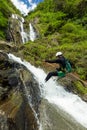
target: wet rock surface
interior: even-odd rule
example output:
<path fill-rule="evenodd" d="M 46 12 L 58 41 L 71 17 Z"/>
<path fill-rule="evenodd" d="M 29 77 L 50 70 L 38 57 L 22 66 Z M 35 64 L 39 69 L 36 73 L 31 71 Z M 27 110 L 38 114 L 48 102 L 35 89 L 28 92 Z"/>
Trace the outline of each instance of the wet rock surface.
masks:
<path fill-rule="evenodd" d="M 32 74 L 28 72 L 28 70 L 22 65 L 9 59 L 7 54 L 1 51 L 0 52 L 0 121 L 1 125 L 0 126 L 0 130 L 20 130 L 38 130 L 38 125 L 37 120 L 35 116 L 36 112 L 38 113 L 38 106 L 40 102 L 40 92 L 38 87 L 38 83 L 35 80 Z M 32 107 L 31 105 L 32 103 Z"/>
<path fill-rule="evenodd" d="M 64 89 L 69 92 L 71 92 L 78 95 L 80 97 L 82 97 L 80 98 L 86 102 L 87 102 L 87 92 L 86 94 L 87 91 L 84 90 L 87 89 L 87 85 L 86 81 L 85 83 L 79 78 L 72 73 L 69 73 L 67 76 L 59 80 L 57 80 L 60 85 L 64 86 Z"/>
<path fill-rule="evenodd" d="M 51 104 L 46 100 L 42 100 L 40 107 L 40 118 L 42 125 L 42 126 L 44 129 L 45 130 L 87 130 L 87 129 L 82 126 L 69 116 L 68 114 L 61 110 L 57 107 L 55 106 L 57 105 Z"/>
<path fill-rule="evenodd" d="M 49 104 L 48 102 L 44 103 L 42 100 L 42 103 L 41 100 L 40 95 L 40 91 L 38 87 L 38 83 L 35 81 L 34 76 L 30 73 L 28 71 L 24 66 L 18 63 L 8 59 L 8 57 L 6 53 L 10 52 L 22 57 L 22 53 L 21 55 L 18 52 L 18 48 L 12 44 L 4 42 L 1 42 L 0 46 L 3 50 L 0 51 L 0 130 L 20 130 L 39 130 L 39 127 L 35 116 L 36 112 L 39 118 L 40 116 L 40 119 L 42 126 L 44 129 L 45 130 L 69 130 L 75 130 L 73 129 L 80 130 L 87 130 L 84 128 L 76 122 L 74 124 L 73 122 L 68 120 L 66 116 L 64 117 L 63 118 L 63 113 L 60 114 L 60 110 L 58 110 L 55 109 L 54 106 L 50 105 Z M 78 93 L 75 88 L 75 84 L 74 84 L 76 81 L 76 86 L 78 80 L 74 77 L 69 75 L 60 80 L 58 80 L 58 83 L 64 86 L 64 87 L 68 92 L 72 92 L 78 94 Z M 80 95 L 83 100 L 87 101 L 87 95 L 85 94 L 84 96 Z M 39 110 L 38 110 L 40 101 L 41 102 L 40 108 Z M 81 83 L 83 86 L 84 88 L 84 84 Z M 34 108 L 35 111 L 33 111 Z M 58 112 L 58 111 L 59 111 L 59 115 Z M 32 107 L 31 105 L 32 103 Z M 40 115 L 39 113 L 40 111 Z"/>

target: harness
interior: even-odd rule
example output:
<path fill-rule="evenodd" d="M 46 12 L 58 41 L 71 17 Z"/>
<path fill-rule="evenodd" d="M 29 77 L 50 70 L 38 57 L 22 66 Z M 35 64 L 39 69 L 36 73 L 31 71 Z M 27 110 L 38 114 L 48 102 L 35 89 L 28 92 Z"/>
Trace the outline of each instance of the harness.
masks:
<path fill-rule="evenodd" d="M 64 70 L 61 70 L 56 73 L 58 73 L 58 77 L 61 78 L 66 76 L 66 74 L 71 72 L 72 70 L 72 68 L 70 62 L 68 60 L 64 61 L 66 62 L 66 65 Z"/>

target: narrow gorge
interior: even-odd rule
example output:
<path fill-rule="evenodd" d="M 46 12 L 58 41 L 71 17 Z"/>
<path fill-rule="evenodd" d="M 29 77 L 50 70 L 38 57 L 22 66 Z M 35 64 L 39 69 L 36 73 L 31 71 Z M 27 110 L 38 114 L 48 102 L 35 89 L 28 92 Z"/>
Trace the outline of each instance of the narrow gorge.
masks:
<path fill-rule="evenodd" d="M 80 72 L 78 73 L 84 72 L 78 68 L 80 64 L 82 68 L 83 66 L 82 61 L 86 59 L 86 54 L 83 59 L 77 63 L 78 66 L 74 65 L 73 64 L 80 56 L 81 54 L 75 57 L 75 55 L 72 56 L 71 53 L 76 53 L 71 46 L 70 51 L 67 46 L 72 45 L 70 39 L 68 40 L 67 36 L 70 35 L 70 38 L 73 38 L 73 44 L 75 39 L 76 43 L 73 46 L 76 51 L 80 52 L 80 48 L 79 44 L 80 40 L 79 35 L 81 33 L 80 31 L 77 37 L 74 36 L 77 34 L 71 34 L 75 28 L 75 33 L 77 33 L 74 25 L 70 25 L 63 26 L 65 22 L 71 19 L 67 20 L 70 15 L 71 18 L 71 15 L 65 14 L 66 12 L 61 13 L 59 10 L 57 17 L 56 15 L 56 10 L 60 7 L 62 11 L 64 7 L 62 5 L 65 1 L 57 3 L 59 6 L 56 5 L 54 11 L 50 10 L 54 8 L 54 4 L 53 4 L 49 0 L 46 4 L 50 3 L 49 8 L 50 12 L 38 12 L 38 8 L 44 11 L 44 7 L 42 3 L 36 8 L 35 12 L 31 10 L 30 14 L 25 16 L 16 11 L 15 7 L 13 7 L 13 12 L 11 8 L 10 11 L 0 7 L 1 10 L 6 10 L 6 13 L 0 14 L 0 18 L 7 15 L 7 21 L 6 28 L 2 26 L 4 26 L 4 22 L 1 26 L 0 35 L 0 130 L 87 130 L 87 89 L 86 72 L 84 67 L 85 74 L 80 76 L 86 80 L 81 79 L 75 71 L 72 71 L 72 73 L 68 73 L 65 77 L 59 80 L 57 77 L 53 77 L 47 82 L 44 80 L 48 72 L 56 68 L 56 65 L 51 65 L 44 62 L 45 59 L 54 57 L 54 54 L 58 49 L 64 51 L 66 56 L 70 57 L 72 62 L 72 67 Z M 55 21 L 54 16 L 60 21 L 56 21 L 55 24 L 51 21 L 49 24 L 49 19 Z M 82 54 L 83 55 L 87 53 L 86 48 Z M 67 31 L 67 33 L 62 34 L 62 30 Z M 86 34 L 84 33 L 83 39 L 86 39 Z M 66 46 L 68 49 L 69 51 L 65 51 Z M 3 39 L 4 32 L 6 36 Z M 79 23 L 79 19 L 75 22 Z M 67 44 L 62 43 L 67 41 Z M 32 1 L 30 5 L 33 5 Z M 50 5 L 52 5 L 52 8 L 50 8 Z M 66 21 L 62 21 L 63 18 Z M 60 29 L 60 32 L 56 29 Z M 8 5 L 12 6 L 11 3 Z M 76 48 L 77 44 L 79 47 Z M 65 11 L 69 8 L 67 7 Z M 55 0 L 53 1 L 55 4 Z M 70 28 L 66 27 L 69 26 Z"/>

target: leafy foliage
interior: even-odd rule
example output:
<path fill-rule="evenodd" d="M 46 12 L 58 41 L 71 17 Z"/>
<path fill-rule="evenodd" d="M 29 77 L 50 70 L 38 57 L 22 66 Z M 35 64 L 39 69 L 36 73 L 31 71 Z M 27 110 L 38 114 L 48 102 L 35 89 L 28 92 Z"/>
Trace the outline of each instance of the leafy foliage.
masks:
<path fill-rule="evenodd" d="M 87 78 L 87 54 L 87 11 L 87 1 L 85 0 L 60 0 L 62 1 L 56 0 L 44 0 L 43 2 L 38 5 L 34 12 L 31 12 L 27 18 L 26 19 L 26 20 L 31 21 L 35 21 L 36 18 L 38 21 L 35 25 L 37 29 L 38 29 L 40 34 L 40 38 L 36 41 L 32 43 L 30 43 L 30 42 L 25 45 L 25 48 L 28 47 L 28 51 L 32 54 L 37 57 L 38 64 L 42 64 L 41 63 L 40 61 L 43 59 L 52 59 L 52 57 L 55 58 L 55 53 L 58 51 L 62 51 L 67 58 L 70 59 L 73 65 L 74 70 L 79 74 L 82 79 L 86 80 Z M 31 46 L 35 46 L 35 48 L 32 53 L 30 48 Z"/>
<path fill-rule="evenodd" d="M 55 5 L 53 0 L 44 0 L 44 2 L 39 4 L 36 10 L 36 11 L 40 10 L 44 12 L 44 13 L 49 12 L 54 12 Z"/>
<path fill-rule="evenodd" d="M 87 94 L 87 88 L 83 86 L 83 84 L 79 81 L 77 81 L 72 84 L 75 86 L 78 93 L 78 94 L 83 95 Z"/>
<path fill-rule="evenodd" d="M 39 65 L 43 64 L 41 60 L 55 58 L 55 55 L 56 51 L 62 51 L 67 58 L 70 59 L 76 72 L 79 74 L 82 79 L 86 80 L 87 78 L 87 7 L 87 1 L 85 0 L 60 0 L 62 1 L 56 0 L 45 0 L 39 4 L 36 9 L 27 16 L 26 19 L 28 21 L 36 22 L 35 26 L 38 30 L 40 34 L 40 35 L 39 39 L 34 42 L 28 42 L 28 43 L 24 45 L 24 50 L 22 50 L 25 55 L 25 59 L 29 60 L 37 65 Z M 7 29 L 9 16 L 13 13 L 17 13 L 18 14 L 19 12 L 12 4 L 10 0 L 1 0 L 0 7 L 0 39 L 5 39 L 6 29 Z"/>
<path fill-rule="evenodd" d="M 14 7 L 10 0 L 0 0 L 0 39 L 5 39 L 6 31 L 8 23 L 8 19 L 11 15 L 13 13 L 19 13 L 20 14 L 18 10 L 17 11 L 16 7 Z"/>

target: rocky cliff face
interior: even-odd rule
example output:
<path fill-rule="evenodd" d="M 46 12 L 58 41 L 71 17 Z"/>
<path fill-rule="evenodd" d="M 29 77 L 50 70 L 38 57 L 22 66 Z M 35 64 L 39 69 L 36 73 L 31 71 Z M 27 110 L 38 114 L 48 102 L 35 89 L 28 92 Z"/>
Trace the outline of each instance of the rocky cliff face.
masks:
<path fill-rule="evenodd" d="M 17 45 L 28 41 L 29 39 L 29 35 L 28 34 L 29 30 L 29 26 L 28 26 L 26 31 L 25 32 L 24 26 L 24 22 L 25 22 L 23 18 L 20 16 L 16 14 L 12 14 L 12 15 L 13 16 L 9 17 L 8 24 L 7 36 L 7 40 L 12 41 Z"/>
<path fill-rule="evenodd" d="M 69 73 L 66 75 L 67 76 L 62 79 L 59 79 L 61 80 L 57 82 L 64 86 L 65 90 L 70 92 L 74 92 L 73 93 L 78 95 L 78 96 L 82 98 L 82 101 L 83 99 L 86 103 L 87 101 L 87 82 L 82 81 L 75 73 Z"/>
<path fill-rule="evenodd" d="M 28 22 L 25 21 L 24 18 L 16 14 L 12 14 L 12 15 L 10 18 L 9 16 L 8 23 L 7 38 L 8 41 L 13 42 L 18 46 L 19 44 L 28 42 L 29 40 L 33 41 L 39 37 L 39 33 L 35 27 L 34 26 L 34 22 L 32 22 L 32 24 Z"/>
<path fill-rule="evenodd" d="M 25 36 L 23 40 L 21 36 L 21 27 L 17 19 L 22 22 L 23 19 L 20 17 L 16 19 L 9 19 L 8 38 L 8 40 L 13 42 L 13 44 L 8 42 L 0 41 L 0 85 L 0 130 L 37 130 L 39 129 L 38 118 L 36 114 L 37 113 L 39 114 L 38 110 L 40 101 L 40 91 L 38 87 L 38 84 L 33 77 L 33 75 L 29 72 L 27 70 L 23 65 L 19 64 L 16 62 L 9 60 L 7 53 L 11 52 L 14 53 L 18 54 L 22 59 L 23 54 L 20 52 L 18 47 L 20 47 L 18 44 L 22 43 L 24 39 L 26 42 L 27 38 Z M 86 88 L 87 87 L 87 83 L 86 85 L 84 84 L 76 78 L 71 75 L 67 75 L 66 77 L 60 80 L 60 84 L 64 86 L 67 91 L 73 92 L 77 94 L 78 93 L 86 102 L 87 100 L 87 94 L 82 94 L 82 95 L 76 90 L 75 85 L 77 86 L 78 84 L 82 87 Z M 23 51 L 23 46 L 21 48 Z M 27 29 L 26 32 L 28 31 Z"/>
<path fill-rule="evenodd" d="M 27 69 L 23 66 L 13 61 L 9 60 L 8 55 L 5 53 L 1 51 L 0 52 L 0 130 L 21 130 L 38 130 L 39 124 L 38 126 L 36 115 L 36 111 L 38 114 L 38 107 L 40 100 L 40 92 L 38 86 L 38 84 L 33 77 L 33 75 L 27 71 Z"/>

